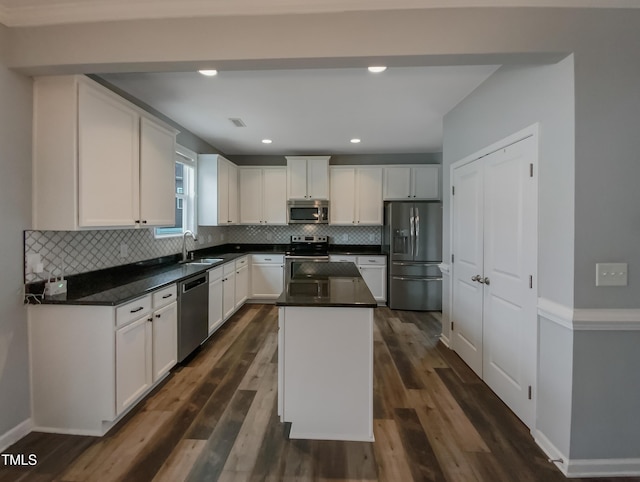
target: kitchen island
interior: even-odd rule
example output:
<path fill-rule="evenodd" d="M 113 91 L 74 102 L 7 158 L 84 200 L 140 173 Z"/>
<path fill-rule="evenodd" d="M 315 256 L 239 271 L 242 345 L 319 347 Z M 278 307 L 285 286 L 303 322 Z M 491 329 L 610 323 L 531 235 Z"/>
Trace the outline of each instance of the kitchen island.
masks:
<path fill-rule="evenodd" d="M 278 412 L 282 421 L 291 423 L 290 438 L 332 440 L 373 441 L 373 313 L 377 304 L 354 263 L 312 262 L 300 262 L 285 285 L 285 290 L 276 302 L 279 307 L 278 372 Z"/>

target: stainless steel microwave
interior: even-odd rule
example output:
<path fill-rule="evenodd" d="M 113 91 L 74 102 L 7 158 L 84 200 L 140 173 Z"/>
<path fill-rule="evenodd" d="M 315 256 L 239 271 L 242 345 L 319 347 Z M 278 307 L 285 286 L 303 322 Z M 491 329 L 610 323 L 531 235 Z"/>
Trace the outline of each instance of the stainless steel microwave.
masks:
<path fill-rule="evenodd" d="M 288 224 L 327 224 L 329 221 L 329 201 L 325 200 L 291 200 L 288 202 L 287 219 Z"/>

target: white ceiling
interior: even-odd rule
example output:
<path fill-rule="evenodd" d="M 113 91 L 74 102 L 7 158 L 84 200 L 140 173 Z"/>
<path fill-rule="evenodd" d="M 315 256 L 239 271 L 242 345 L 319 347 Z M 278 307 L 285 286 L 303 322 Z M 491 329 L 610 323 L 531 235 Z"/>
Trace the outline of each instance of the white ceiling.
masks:
<path fill-rule="evenodd" d="M 220 15 L 261 15 L 291 13 L 295 14 L 308 13 L 400 9 L 431 8 L 500 7 L 555 7 L 640 8 L 640 0 L 0 0 L 0 23 L 9 26 L 28 26 L 132 19 L 194 17 Z"/>
<path fill-rule="evenodd" d="M 257 154 L 361 154 L 438 152 L 442 150 L 442 117 L 494 72 L 498 66 L 456 66 L 452 67 L 415 67 L 391 68 L 380 74 L 373 74 L 364 69 L 337 69 L 222 71 L 215 77 L 205 77 L 195 72 L 122 74 L 100 75 L 106 80 L 153 107 L 228 155 Z M 247 127 L 236 127 L 229 118 L 241 118 Z M 350 138 L 361 138 L 361 144 L 350 144 Z M 266 137 L 274 142 L 268 146 L 260 142 Z"/>

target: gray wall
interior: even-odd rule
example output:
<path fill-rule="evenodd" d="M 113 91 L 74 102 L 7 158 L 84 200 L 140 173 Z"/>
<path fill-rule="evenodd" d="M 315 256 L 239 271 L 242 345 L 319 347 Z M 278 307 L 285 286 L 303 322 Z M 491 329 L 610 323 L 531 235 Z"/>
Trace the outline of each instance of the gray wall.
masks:
<path fill-rule="evenodd" d="M 0 436 L 30 417 L 29 378 L 29 369 L 26 308 L 22 302 L 23 263 L 22 259 L 23 231 L 31 225 L 31 133 L 32 111 L 32 82 L 28 78 L 10 71 L 0 62 L 0 147 L 0 164 L 1 168 L 0 183 L 0 221 L 2 225 L 0 232 Z"/>
<path fill-rule="evenodd" d="M 330 165 L 356 165 L 369 164 L 373 165 L 394 164 L 438 164 L 442 163 L 442 153 L 421 153 L 409 154 L 404 153 L 400 154 L 380 154 L 346 155 L 331 155 Z M 257 165 L 261 166 L 276 165 L 286 165 L 286 160 L 285 156 L 267 155 L 260 156 L 250 155 L 235 155 L 233 156 L 224 156 L 233 162 L 239 165 Z"/>
<path fill-rule="evenodd" d="M 573 305 L 573 264 L 574 240 L 573 236 L 574 200 L 574 92 L 573 57 L 571 56 L 557 64 L 541 66 L 506 66 L 501 68 L 444 117 L 444 133 L 443 192 L 450 193 L 450 165 L 538 121 L 540 128 L 539 177 L 539 295 L 568 306 Z M 445 259 L 449 259 L 449 196 L 444 197 L 445 224 L 444 231 Z"/>

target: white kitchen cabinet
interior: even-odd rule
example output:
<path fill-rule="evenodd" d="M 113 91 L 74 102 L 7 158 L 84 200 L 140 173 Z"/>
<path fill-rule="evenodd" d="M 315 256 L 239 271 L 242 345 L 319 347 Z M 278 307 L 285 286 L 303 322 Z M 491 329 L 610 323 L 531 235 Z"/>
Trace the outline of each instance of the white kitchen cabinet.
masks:
<path fill-rule="evenodd" d="M 331 204 L 330 223 L 336 225 L 383 225 L 382 177 L 383 171 L 382 167 L 369 166 L 365 167 L 340 167 L 330 167 L 330 192 Z"/>
<path fill-rule="evenodd" d="M 235 310 L 239 309 L 249 297 L 249 290 L 250 272 L 248 262 L 248 257 L 245 256 L 239 260 L 236 260 L 235 283 Z"/>
<path fill-rule="evenodd" d="M 89 78 L 82 76 L 54 76 L 37 78 L 34 84 L 33 207 L 34 229 L 47 230 L 75 230 L 99 227 L 133 227 L 172 224 L 174 219 L 175 175 L 173 168 L 177 131 Z"/>
<path fill-rule="evenodd" d="M 239 169 L 240 211 L 240 224 L 286 224 L 286 169 L 282 167 L 270 167 L 266 168 L 250 167 L 243 167 Z"/>
<path fill-rule="evenodd" d="M 47 305 L 29 306 L 30 353 L 31 360 L 32 416 L 35 428 L 45 431 L 103 436 L 137 401 L 151 390 L 169 371 L 177 361 L 177 318 L 176 285 L 174 284 L 118 306 Z M 66 381 L 62 390 L 60 380 Z"/>
<path fill-rule="evenodd" d="M 284 256 L 280 254 L 253 254 L 251 261 L 251 298 L 265 300 L 278 298 L 282 292 L 284 287 Z"/>
<path fill-rule="evenodd" d="M 376 300 L 380 303 L 386 302 L 387 294 L 387 276 L 386 257 L 382 256 L 358 256 L 357 261 L 358 268 L 367 286 Z"/>
<path fill-rule="evenodd" d="M 403 166 L 386 166 L 384 169 L 384 179 L 383 200 L 429 200 L 440 199 L 440 165 L 405 165 Z"/>
<path fill-rule="evenodd" d="M 121 413 L 150 388 L 153 382 L 152 365 L 152 327 L 150 314 L 147 314 L 116 331 L 116 406 L 117 414 Z"/>
<path fill-rule="evenodd" d="M 208 332 L 210 335 L 222 325 L 223 321 L 223 267 L 218 267 L 209 271 L 209 281 Z"/>
<path fill-rule="evenodd" d="M 167 305 L 154 311 L 152 325 L 152 353 L 153 381 L 154 383 L 163 378 L 177 362 L 177 303 L 175 301 Z"/>
<path fill-rule="evenodd" d="M 220 226 L 238 223 L 238 170 L 237 166 L 218 154 L 200 154 L 198 158 L 198 217 L 200 225 L 211 226 Z"/>
<path fill-rule="evenodd" d="M 303 200 L 320 199 L 324 200 L 329 199 L 329 162 L 330 156 L 287 156 L 287 195 L 288 199 L 301 199 Z"/>
<path fill-rule="evenodd" d="M 226 321 L 235 311 L 235 277 L 236 275 L 234 262 L 230 262 L 223 266 L 224 275 L 222 279 L 223 285 L 223 320 Z"/>

